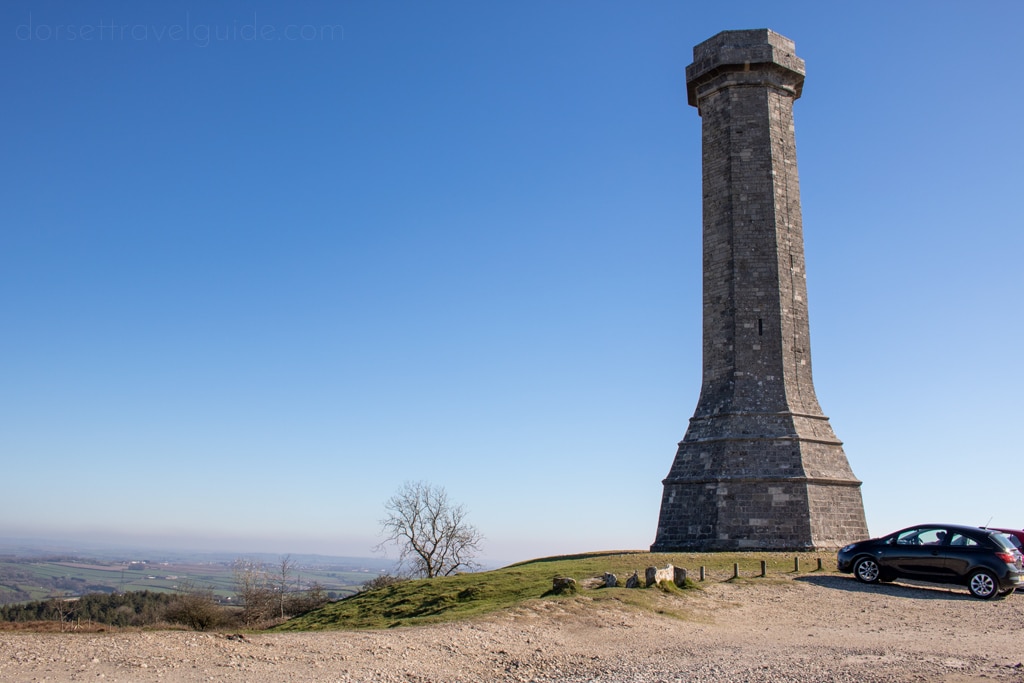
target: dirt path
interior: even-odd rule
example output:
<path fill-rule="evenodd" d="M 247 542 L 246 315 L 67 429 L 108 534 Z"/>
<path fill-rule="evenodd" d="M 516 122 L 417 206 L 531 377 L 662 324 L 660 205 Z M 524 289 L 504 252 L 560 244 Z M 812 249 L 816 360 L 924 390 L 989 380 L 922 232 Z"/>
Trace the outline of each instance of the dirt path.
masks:
<path fill-rule="evenodd" d="M 377 632 L 286 633 L 237 636 L 173 631 L 106 634 L 23 634 L 0 632 L 0 681 L 367 681 L 421 683 L 500 681 L 574 682 L 851 681 L 1017 681 L 1024 683 L 1024 594 L 989 602 L 969 598 L 965 589 L 898 584 L 867 587 L 835 574 L 778 580 L 711 584 L 684 597 L 663 596 L 664 608 L 687 613 L 686 619 L 637 612 L 610 601 L 540 601 L 471 622 Z"/>

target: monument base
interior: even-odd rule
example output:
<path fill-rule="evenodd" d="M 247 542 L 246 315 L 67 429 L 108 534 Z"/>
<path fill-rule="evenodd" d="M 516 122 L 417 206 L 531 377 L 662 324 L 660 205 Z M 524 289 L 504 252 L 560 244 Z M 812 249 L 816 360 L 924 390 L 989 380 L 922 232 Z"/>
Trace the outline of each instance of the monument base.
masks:
<path fill-rule="evenodd" d="M 657 537 L 651 552 L 755 551 L 808 551 L 837 549 L 850 542 L 867 538 L 859 481 L 829 481 L 801 478 L 738 478 L 680 482 L 666 481 Z"/>

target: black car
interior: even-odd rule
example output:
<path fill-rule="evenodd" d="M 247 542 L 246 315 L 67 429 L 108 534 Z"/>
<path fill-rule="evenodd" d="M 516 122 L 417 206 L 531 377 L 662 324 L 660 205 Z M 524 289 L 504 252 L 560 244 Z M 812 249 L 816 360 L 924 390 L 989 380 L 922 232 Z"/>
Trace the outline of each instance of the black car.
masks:
<path fill-rule="evenodd" d="M 838 552 L 838 570 L 852 574 L 861 582 L 870 583 L 892 581 L 898 578 L 965 585 L 974 596 L 985 599 L 1008 594 L 1024 581 L 1021 558 L 1004 534 L 994 530 L 960 525 L 926 524 L 901 530 L 880 538 L 863 541 L 847 545 Z"/>

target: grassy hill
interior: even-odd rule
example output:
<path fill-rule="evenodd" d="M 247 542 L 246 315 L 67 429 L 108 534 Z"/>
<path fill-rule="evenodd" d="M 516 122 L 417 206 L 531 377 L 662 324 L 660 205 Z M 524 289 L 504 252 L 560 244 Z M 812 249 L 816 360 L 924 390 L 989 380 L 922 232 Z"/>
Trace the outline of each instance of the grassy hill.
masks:
<path fill-rule="evenodd" d="M 767 562 L 767 576 L 793 574 L 798 558 L 801 573 L 816 571 L 820 557 L 824 571 L 835 571 L 835 554 L 831 552 L 813 553 L 715 553 L 695 554 L 616 551 L 538 559 L 491 571 L 430 579 L 413 580 L 357 594 L 281 624 L 276 630 L 379 629 L 456 620 L 480 615 L 512 606 L 527 600 L 551 598 L 552 580 L 556 577 L 573 577 L 578 583 L 601 576 L 606 572 L 614 573 L 622 582 L 636 570 L 643 579 L 645 567 L 672 565 L 685 568 L 698 587 L 699 568 L 705 567 L 706 581 L 732 580 L 736 564 L 741 578 L 761 577 L 761 561 Z M 642 608 L 652 608 L 648 590 L 616 588 L 587 590 L 588 595 L 625 601 Z"/>

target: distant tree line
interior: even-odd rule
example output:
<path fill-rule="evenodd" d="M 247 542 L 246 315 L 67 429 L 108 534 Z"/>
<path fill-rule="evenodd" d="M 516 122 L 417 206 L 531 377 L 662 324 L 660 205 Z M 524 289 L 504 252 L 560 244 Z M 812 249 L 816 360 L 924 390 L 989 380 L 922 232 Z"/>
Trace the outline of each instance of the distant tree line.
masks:
<path fill-rule="evenodd" d="M 119 627 L 152 625 L 166 620 L 168 609 L 179 597 L 175 594 L 146 591 L 120 593 L 90 593 L 74 599 L 56 598 L 0 607 L 0 620 L 12 622 L 45 621 L 87 621 Z"/>

